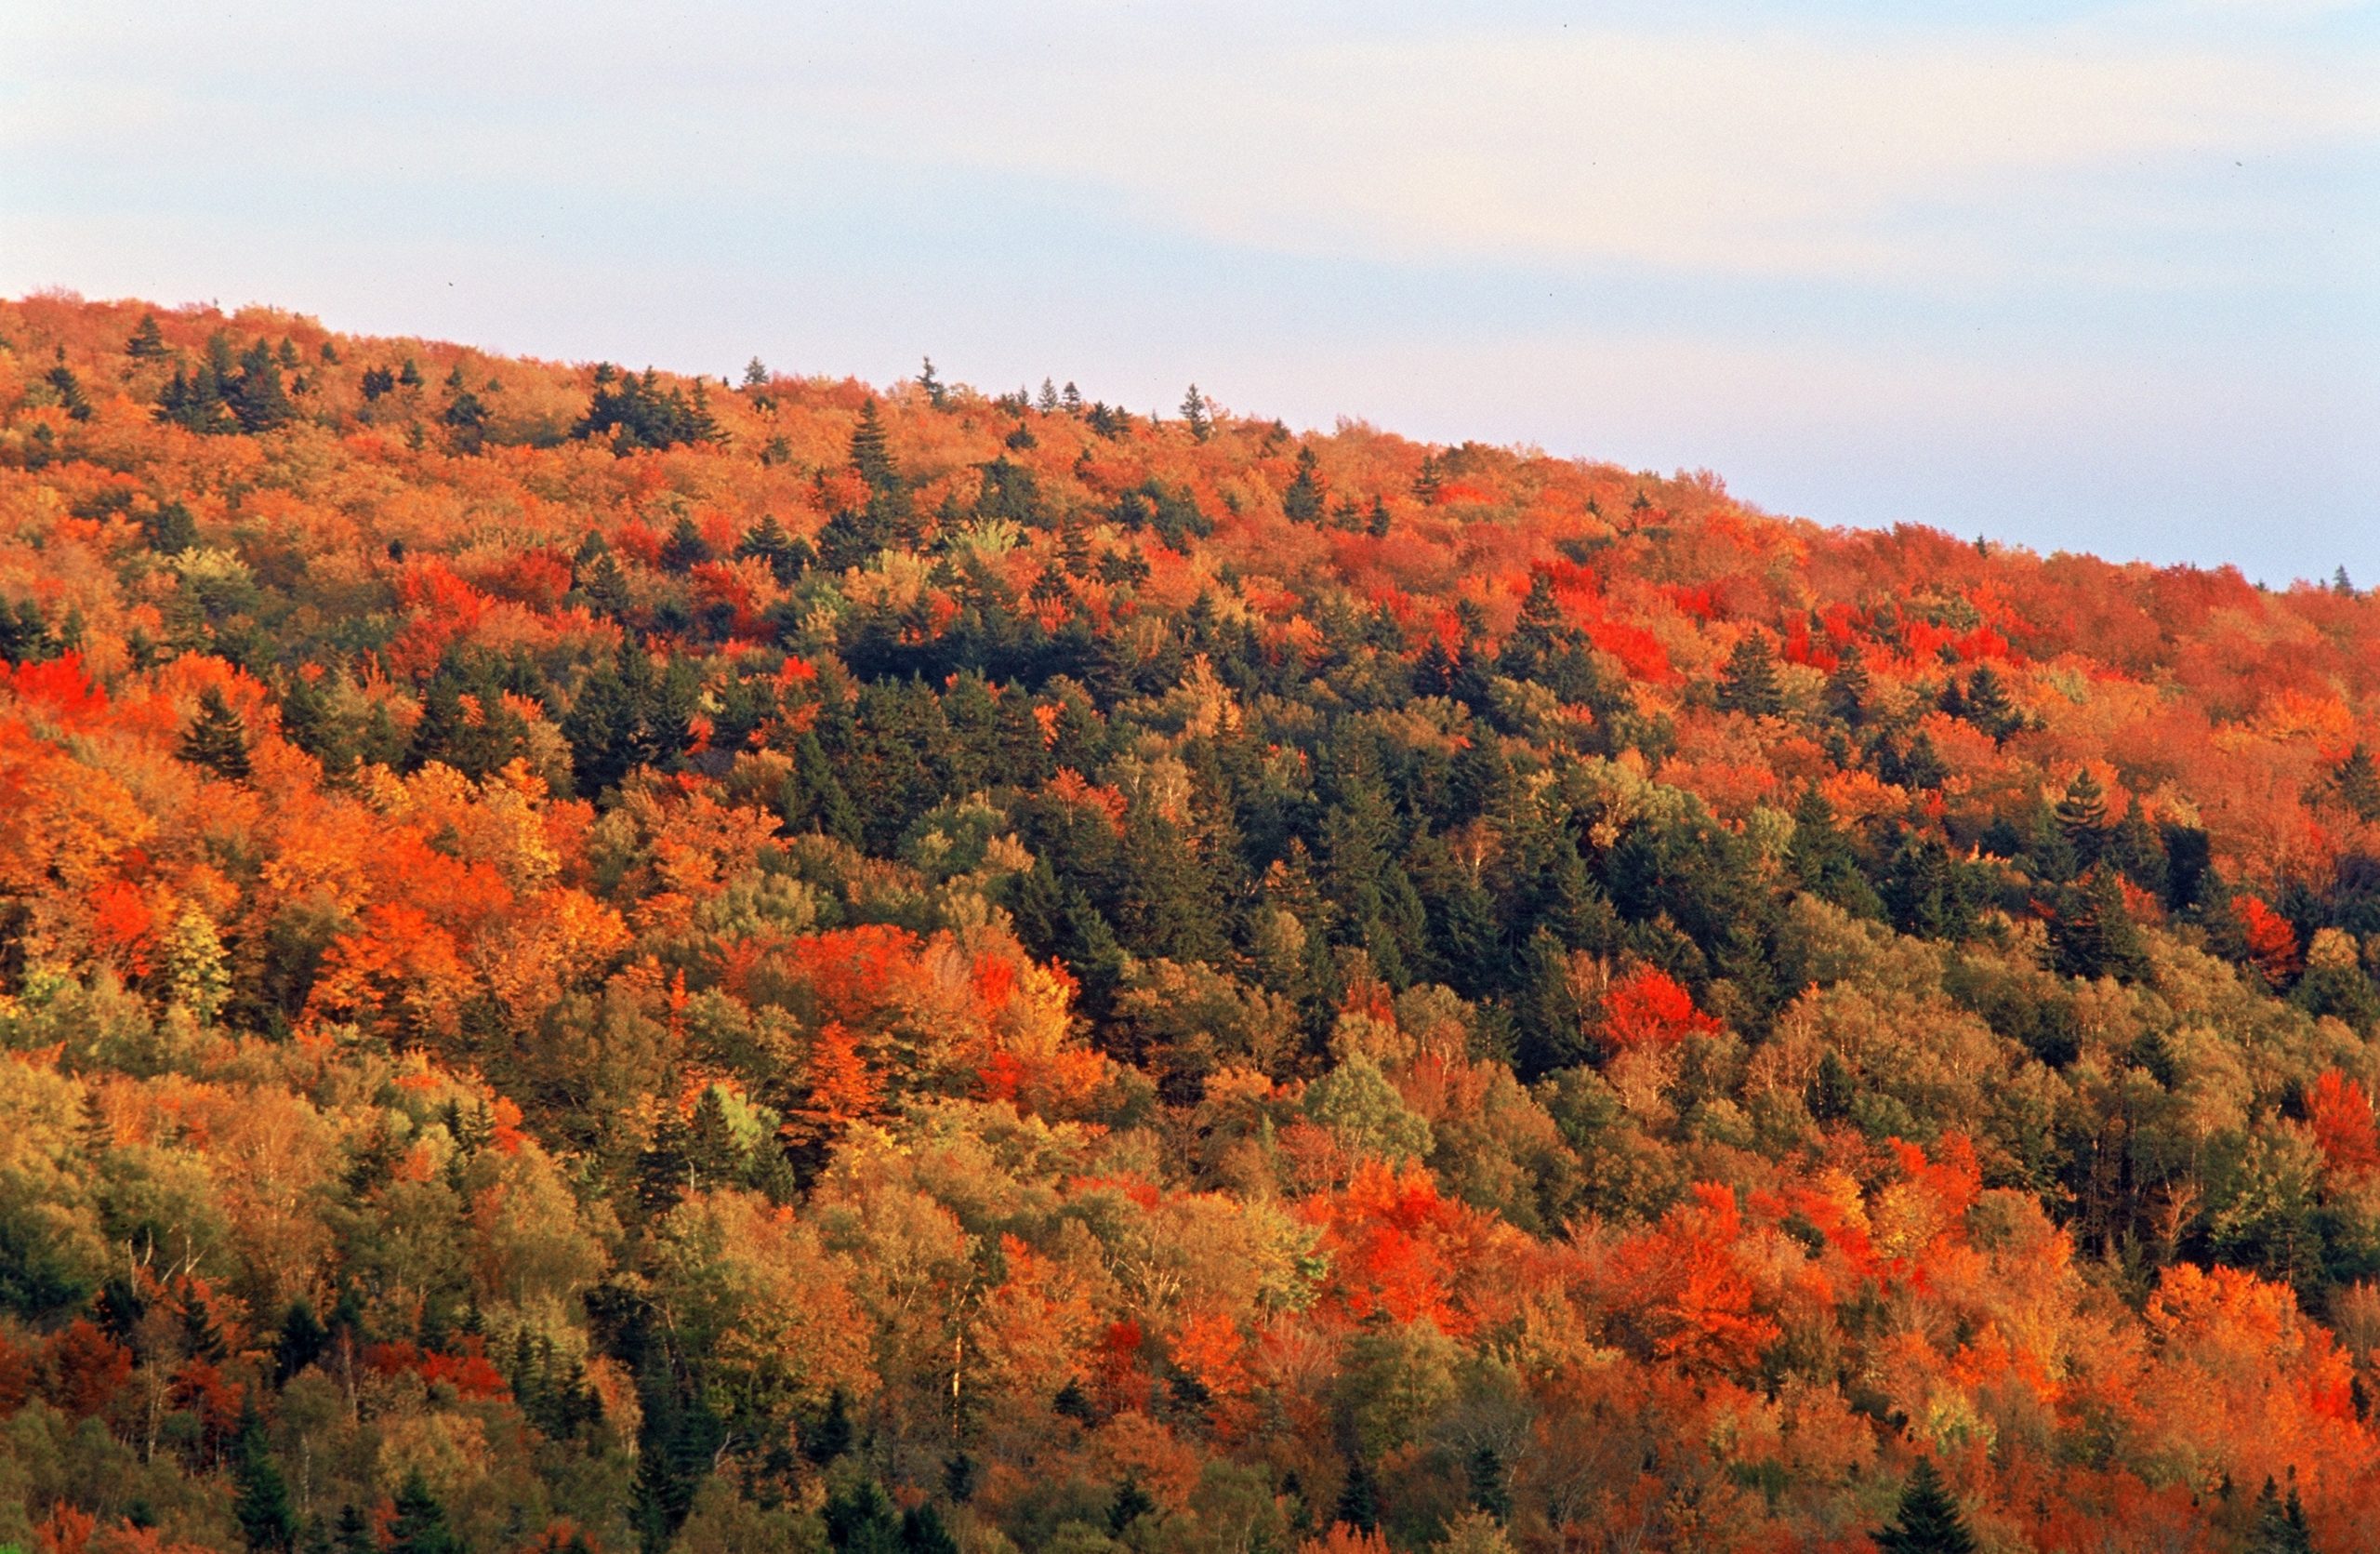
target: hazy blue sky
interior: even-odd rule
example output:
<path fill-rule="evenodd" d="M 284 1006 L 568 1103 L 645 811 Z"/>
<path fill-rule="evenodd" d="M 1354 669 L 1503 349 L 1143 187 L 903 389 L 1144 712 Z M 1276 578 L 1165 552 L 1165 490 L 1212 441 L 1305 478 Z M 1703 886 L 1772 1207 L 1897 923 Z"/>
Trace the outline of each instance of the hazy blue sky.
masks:
<path fill-rule="evenodd" d="M 1516 442 L 1653 469 L 1711 467 L 1758 505 L 1842 524 L 1922 522 L 2054 548 L 2239 564 L 2272 582 L 2348 567 L 2380 583 L 2380 6 L 2236 0 L 2129 4 L 1392 4 L 694 5 L 377 3 L 128 5 L 0 6 L 0 290 L 282 303 L 347 329 L 430 334 L 511 352 L 730 373 L 756 352 L 780 369 L 895 379 L 931 352 L 945 377 L 999 389 L 1051 376 L 1139 408 L 1174 405 L 1190 379 L 1232 408 L 1326 427 L 1342 414 L 1429 438 Z"/>

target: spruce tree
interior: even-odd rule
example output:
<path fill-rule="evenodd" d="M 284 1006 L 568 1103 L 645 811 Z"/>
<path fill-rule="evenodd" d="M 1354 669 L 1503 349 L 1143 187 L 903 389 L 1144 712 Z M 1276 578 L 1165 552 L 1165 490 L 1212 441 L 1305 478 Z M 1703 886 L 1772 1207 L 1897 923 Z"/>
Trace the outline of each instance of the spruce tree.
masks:
<path fill-rule="evenodd" d="M 2380 770 L 2363 744 L 2358 742 L 2338 768 L 2335 780 L 2341 799 L 2359 818 L 2368 823 L 2380 822 Z"/>
<path fill-rule="evenodd" d="M 167 353 L 159 324 L 153 313 L 144 312 L 140 322 L 126 344 L 126 353 L 137 359 L 152 360 L 164 358 Z"/>
<path fill-rule="evenodd" d="M 445 1509 L 430 1491 L 419 1469 L 410 1473 L 395 1495 L 395 1517 L 386 1554 L 465 1554 L 465 1546 L 448 1526 Z"/>
<path fill-rule="evenodd" d="M 1195 383 L 1189 386 L 1181 406 L 1182 415 L 1196 439 L 1200 442 L 1208 441 L 1211 434 L 1212 427 L 1205 397 Z"/>
<path fill-rule="evenodd" d="M 2086 868 L 2098 859 L 2109 826 L 2106 791 L 2087 767 L 2078 771 L 2053 811 L 2057 829 L 2071 849 L 2078 867 Z"/>
<path fill-rule="evenodd" d="M 298 1526 L 285 1481 L 271 1459 L 262 1423 L 251 1399 L 245 1406 L 237 1441 L 233 1472 L 235 1489 L 234 1512 L 247 1547 L 253 1550 L 291 1550 L 296 1545 Z"/>
<path fill-rule="evenodd" d="M 1282 498 L 1284 514 L 1290 522 L 1302 525 L 1313 525 L 1319 521 L 1323 508 L 1322 495 L 1316 477 L 1317 460 L 1311 447 L 1302 447 L 1296 462 L 1296 474 Z"/>
<path fill-rule="evenodd" d="M 1717 689 L 1717 702 L 1722 709 L 1756 716 L 1775 716 L 1783 711 L 1783 699 L 1778 678 L 1778 665 L 1773 644 L 1765 631 L 1754 630 L 1739 640 L 1731 652 Z"/>
<path fill-rule="evenodd" d="M 1826 682 L 1823 696 L 1827 711 L 1845 724 L 1856 727 L 1864 720 L 1871 689 L 1871 680 L 1858 644 L 1854 642 L 1845 644 L 1833 670 Z"/>
<path fill-rule="evenodd" d="M 2003 740 L 2022 728 L 2025 721 L 2008 696 L 2003 681 L 1989 663 L 1978 667 L 1970 679 L 1964 697 L 1965 719 L 1998 742 Z"/>
<path fill-rule="evenodd" d="M 2296 1487 L 2293 1482 L 2284 1500 L 2273 1480 L 2268 1476 L 2256 1500 L 2256 1516 L 2244 1554 L 2313 1554 L 2313 1546 Z"/>
<path fill-rule="evenodd" d="M 182 761 L 209 769 L 227 780 L 241 781 L 251 776 L 248 739 L 244 721 L 228 704 L 219 688 L 209 686 L 202 693 L 200 713 L 181 737 L 178 753 Z"/>
<path fill-rule="evenodd" d="M 1977 1546 L 1931 1458 L 1920 1457 L 1903 1489 L 1894 1525 L 1871 1534 L 1881 1554 L 1973 1554 Z"/>

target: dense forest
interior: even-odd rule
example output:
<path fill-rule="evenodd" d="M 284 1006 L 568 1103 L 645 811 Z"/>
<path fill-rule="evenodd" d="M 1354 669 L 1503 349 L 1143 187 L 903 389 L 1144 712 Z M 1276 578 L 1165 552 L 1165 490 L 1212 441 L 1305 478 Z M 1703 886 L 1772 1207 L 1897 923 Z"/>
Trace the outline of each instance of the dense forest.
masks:
<path fill-rule="evenodd" d="M 1010 392 L 743 373 L 733 382 L 340 335 L 288 312 L 92 303 L 60 293 L 0 305 L 0 1541 L 23 1551 L 903 1551 L 2354 1550 L 2380 1520 L 2380 605 L 2346 578 L 2272 591 L 2227 571 L 2114 564 L 1912 528 L 1854 533 L 1758 512 L 1705 472 L 1670 477 L 1481 444 L 1429 447 L 1355 423 L 1308 434 L 1189 395 L 1157 416 L 1051 382 Z"/>

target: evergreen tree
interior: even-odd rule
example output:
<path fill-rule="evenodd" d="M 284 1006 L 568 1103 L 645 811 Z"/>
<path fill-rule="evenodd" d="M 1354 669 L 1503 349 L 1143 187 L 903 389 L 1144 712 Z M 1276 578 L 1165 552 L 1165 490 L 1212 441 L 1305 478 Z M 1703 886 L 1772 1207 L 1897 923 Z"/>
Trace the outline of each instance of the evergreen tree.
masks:
<path fill-rule="evenodd" d="M 2359 818 L 2368 823 L 2380 822 L 2380 771 L 2365 746 L 2358 742 L 2335 773 L 2335 781 L 2341 799 Z"/>
<path fill-rule="evenodd" d="M 1919 1458 L 1903 1488 L 1894 1525 L 1871 1534 L 1881 1554 L 1973 1554 L 1977 1546 L 1931 1458 Z"/>
<path fill-rule="evenodd" d="M 1741 638 L 1732 649 L 1717 690 L 1717 702 L 1723 709 L 1755 716 L 1775 716 L 1783 711 L 1783 698 L 1778 677 L 1778 663 L 1773 644 L 1765 632 L 1756 629 Z"/>
<path fill-rule="evenodd" d="M 1194 382 L 1189 388 L 1181 405 L 1181 413 L 1196 439 L 1203 443 L 1210 438 L 1212 428 L 1205 397 Z"/>
<path fill-rule="evenodd" d="M 1347 1474 L 1337 1504 L 1335 1520 L 1364 1533 L 1370 1533 L 1378 1527 L 1380 1510 L 1378 1486 L 1368 1464 L 1358 1454 L 1350 1458 Z"/>
<path fill-rule="evenodd" d="M 364 1514 L 353 1502 L 342 1506 L 337 1521 L 335 1546 L 337 1554 L 379 1554 L 378 1545 Z"/>
<path fill-rule="evenodd" d="M 1301 447 L 1296 463 L 1295 477 L 1284 492 L 1282 501 L 1284 514 L 1291 523 L 1312 525 L 1319 522 L 1323 508 L 1323 497 L 1316 478 L 1317 459 L 1311 447 Z"/>
<path fill-rule="evenodd" d="M 244 781 L 251 775 L 248 738 L 244 720 L 229 705 L 218 687 L 209 686 L 202 693 L 200 712 L 180 739 L 178 753 L 182 761 L 209 769 L 226 780 Z"/>
<path fill-rule="evenodd" d="M 1382 497 L 1376 495 L 1372 499 L 1365 526 L 1365 532 L 1374 538 L 1386 538 L 1391 531 L 1391 516 Z"/>
<path fill-rule="evenodd" d="M 2078 869 L 2086 869 L 2099 858 L 2109 828 L 2106 791 L 2087 767 L 2079 770 L 2053 811 L 2057 830 L 2070 848 Z"/>
<path fill-rule="evenodd" d="M 2296 1488 L 2293 1481 L 2284 1501 L 2274 1481 L 2268 1476 L 2256 1502 L 2254 1521 L 2246 1547 L 2246 1554 L 2313 1554 L 2314 1547 Z"/>
<path fill-rule="evenodd" d="M 395 1516 L 386 1554 L 465 1554 L 465 1545 L 448 1526 L 445 1509 L 430 1491 L 419 1469 L 409 1474 L 395 1495 Z"/>
<path fill-rule="evenodd" d="M 1969 680 L 1964 697 L 1964 717 L 1996 741 L 2003 741 L 2024 726 L 2024 718 L 2016 708 L 1999 674 L 1988 663 L 1977 667 Z"/>
<path fill-rule="evenodd" d="M 1845 644 L 1825 684 L 1823 697 L 1827 711 L 1845 724 L 1856 727 L 1864 720 L 1872 689 L 1871 678 L 1864 663 L 1864 657 L 1857 641 Z"/>
<path fill-rule="evenodd" d="M 740 540 L 735 553 L 740 558 L 760 559 L 779 583 L 790 584 L 802 570 L 802 558 L 796 542 L 774 515 L 765 515 Z"/>
<path fill-rule="evenodd" d="M 233 1474 L 235 1489 L 234 1512 L 247 1547 L 253 1550 L 291 1550 L 297 1543 L 298 1521 L 284 1479 L 271 1460 L 262 1423 L 251 1398 L 245 1406 L 235 1450 Z"/>
<path fill-rule="evenodd" d="M 95 412 L 76 376 L 65 362 L 64 350 L 60 347 L 55 364 L 45 375 L 45 379 L 58 397 L 59 405 L 66 410 L 70 418 L 77 422 L 91 420 Z"/>
<path fill-rule="evenodd" d="M 153 312 L 146 312 L 125 346 L 126 353 L 137 359 L 152 360 L 164 358 L 167 353 L 161 328 Z"/>
<path fill-rule="evenodd" d="M 242 430 L 253 434 L 274 430 L 297 418 L 297 411 L 287 395 L 271 348 L 259 338 L 241 358 L 237 374 L 230 379 L 224 395 Z"/>
<path fill-rule="evenodd" d="M 2109 976 L 2125 978 L 2139 976 L 2147 963 L 2137 927 L 2133 923 L 2113 870 L 2096 865 L 2073 886 L 2062 893 L 2058 912 L 2049 924 L 2053 968 L 2062 975 L 2089 979 Z"/>
<path fill-rule="evenodd" d="M 179 554 L 196 545 L 199 538 L 195 521 L 188 508 L 178 499 L 160 502 L 152 511 L 142 514 L 139 520 L 151 548 L 161 555 L 171 556 Z"/>

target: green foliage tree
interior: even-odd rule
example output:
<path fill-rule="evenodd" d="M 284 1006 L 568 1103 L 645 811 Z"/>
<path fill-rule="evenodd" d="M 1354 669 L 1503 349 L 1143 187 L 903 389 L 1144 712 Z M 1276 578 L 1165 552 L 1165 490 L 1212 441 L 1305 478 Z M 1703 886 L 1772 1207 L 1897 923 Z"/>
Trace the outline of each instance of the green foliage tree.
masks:
<path fill-rule="evenodd" d="M 1974 1554 L 1977 1545 L 1931 1457 L 1920 1457 L 1904 1485 L 1894 1524 L 1871 1534 L 1881 1554 Z"/>
<path fill-rule="evenodd" d="M 1757 717 L 1775 716 L 1782 711 L 1784 706 L 1774 644 L 1765 632 L 1755 630 L 1741 637 L 1731 651 L 1717 688 L 1717 703 L 1724 709 Z"/>
<path fill-rule="evenodd" d="M 229 704 L 218 687 L 209 686 L 202 693 L 199 713 L 182 736 L 178 754 L 183 761 L 208 769 L 226 780 L 245 781 L 252 774 L 245 722 Z"/>

